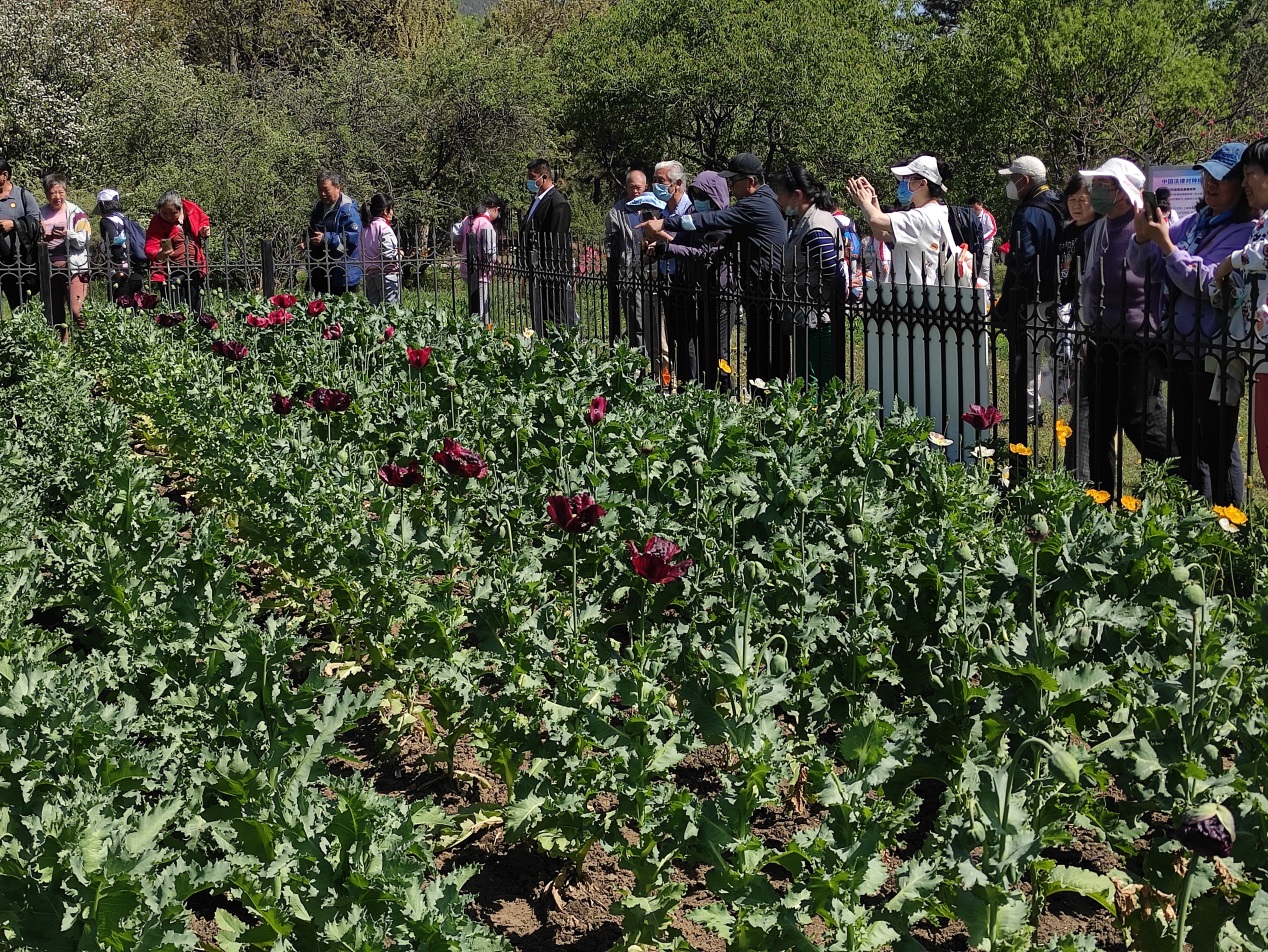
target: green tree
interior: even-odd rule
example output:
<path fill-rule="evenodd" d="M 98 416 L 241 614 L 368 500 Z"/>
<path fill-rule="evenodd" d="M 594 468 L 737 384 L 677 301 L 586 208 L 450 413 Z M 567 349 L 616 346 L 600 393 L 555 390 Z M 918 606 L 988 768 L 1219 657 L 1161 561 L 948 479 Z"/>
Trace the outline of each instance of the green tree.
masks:
<path fill-rule="evenodd" d="M 552 54 L 562 93 L 560 124 L 577 150 L 590 157 L 596 168 L 615 183 L 630 164 L 644 165 L 672 155 L 697 168 L 722 166 L 735 151 L 756 151 L 770 166 L 789 160 L 804 161 L 832 180 L 875 167 L 891 158 L 899 133 L 901 77 L 917 50 L 911 38 L 898 34 L 896 11 L 879 0 L 862 0 L 843 9 L 836 0 L 684 0 L 676 4 L 631 0 L 582 23 L 555 43 Z"/>

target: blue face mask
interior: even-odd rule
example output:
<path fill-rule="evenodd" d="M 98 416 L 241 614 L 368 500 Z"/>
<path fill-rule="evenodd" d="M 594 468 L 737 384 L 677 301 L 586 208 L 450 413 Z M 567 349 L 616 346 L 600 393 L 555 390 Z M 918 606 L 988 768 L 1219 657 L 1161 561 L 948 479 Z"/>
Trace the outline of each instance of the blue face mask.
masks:
<path fill-rule="evenodd" d="M 653 184 L 652 191 L 654 197 L 663 202 L 667 203 L 670 199 L 670 192 L 669 187 L 665 184 L 657 182 Z"/>
<path fill-rule="evenodd" d="M 712 209 L 711 201 L 707 199 L 693 199 L 693 207 L 696 212 L 706 212 Z"/>
<path fill-rule="evenodd" d="M 905 205 L 910 204 L 912 200 L 912 192 L 908 181 L 900 181 L 898 185 L 897 196 L 899 203 Z"/>
<path fill-rule="evenodd" d="M 535 195 L 539 192 L 540 187 L 538 183 L 535 179 L 528 179 L 526 182 L 526 186 L 529 193 Z"/>

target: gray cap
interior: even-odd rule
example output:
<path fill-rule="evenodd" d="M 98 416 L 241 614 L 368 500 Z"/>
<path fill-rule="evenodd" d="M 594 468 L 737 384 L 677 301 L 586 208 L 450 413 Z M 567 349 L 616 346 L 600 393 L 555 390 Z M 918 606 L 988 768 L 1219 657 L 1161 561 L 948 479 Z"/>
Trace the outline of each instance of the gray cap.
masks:
<path fill-rule="evenodd" d="M 1047 179 L 1047 170 L 1045 165 L 1037 156 L 1023 155 L 1014 159 L 1010 166 L 998 170 L 998 174 L 1002 176 L 1019 175 L 1034 179 Z"/>

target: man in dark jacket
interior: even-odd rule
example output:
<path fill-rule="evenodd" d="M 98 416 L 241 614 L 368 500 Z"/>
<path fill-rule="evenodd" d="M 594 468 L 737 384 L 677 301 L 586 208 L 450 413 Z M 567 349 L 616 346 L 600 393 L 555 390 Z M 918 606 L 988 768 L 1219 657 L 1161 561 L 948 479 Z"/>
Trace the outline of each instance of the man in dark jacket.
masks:
<path fill-rule="evenodd" d="M 542 334 L 548 324 L 558 327 L 570 327 L 577 322 L 573 289 L 573 261 L 571 243 L 571 208 L 567 199 L 554 184 L 552 167 L 546 159 L 538 158 L 528 164 L 527 188 L 533 199 L 523 223 L 521 233 L 521 247 L 528 270 L 533 330 Z"/>
<path fill-rule="evenodd" d="M 1047 184 L 1047 167 L 1037 157 L 1022 155 L 998 173 L 1009 178 L 1007 197 L 1019 202 L 1011 223 L 1003 295 L 999 305 L 1005 318 L 1010 357 L 1009 404 L 1009 442 L 1027 443 L 1027 424 L 1042 424 L 1045 401 L 1052 403 L 1054 397 L 1050 355 L 1055 337 L 1059 267 L 1058 240 L 1064 215 L 1060 195 Z"/>
<path fill-rule="evenodd" d="M 309 278 L 310 289 L 316 293 L 341 294 L 357 290 L 362 280 L 359 250 L 362 223 L 359 209 L 355 201 L 342 191 L 340 178 L 334 172 L 324 171 L 318 175 L 318 201 L 311 213 L 308 245 L 311 267 Z"/>
<path fill-rule="evenodd" d="M 782 268 L 783 248 L 788 236 L 788 224 L 773 190 L 766 184 L 763 163 L 754 153 L 740 153 L 733 157 L 726 171 L 719 173 L 728 182 L 732 203 L 729 207 L 667 218 L 662 222 L 651 222 L 641 226 L 657 237 L 668 238 L 667 232 L 683 232 L 729 230 L 739 250 L 742 299 L 747 322 L 748 377 L 766 380 L 788 376 L 791 349 L 773 304 Z"/>
<path fill-rule="evenodd" d="M 33 254 L 41 228 L 39 205 L 30 192 L 12 182 L 12 170 L 7 159 L 0 156 L 0 287 L 12 313 L 36 292 L 39 283 Z"/>

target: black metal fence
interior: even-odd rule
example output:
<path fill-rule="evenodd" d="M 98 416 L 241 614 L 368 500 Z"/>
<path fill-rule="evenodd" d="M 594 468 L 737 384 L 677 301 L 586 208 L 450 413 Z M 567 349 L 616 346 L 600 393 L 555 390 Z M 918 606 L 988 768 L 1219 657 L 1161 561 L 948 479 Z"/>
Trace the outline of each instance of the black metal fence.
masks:
<path fill-rule="evenodd" d="M 1141 461 L 1166 462 L 1213 503 L 1242 505 L 1262 466 L 1250 465 L 1268 418 L 1268 368 L 1262 323 L 1256 323 L 1257 283 L 1175 282 L 1155 259 L 1134 271 L 1125 260 L 1101 267 L 1092 296 L 1069 260 L 1040 263 L 1031 286 L 1011 289 L 1003 301 L 975 275 L 990 271 L 979 262 L 958 286 L 925 285 L 926 275 L 886 275 L 882 263 L 856 256 L 831 273 L 819 261 L 734 240 L 685 248 L 646 248 L 623 241 L 528 233 L 468 236 L 455 242 L 449 228 L 417 227 L 404 235 L 396 258 L 361 263 L 369 276 L 351 292 L 416 306 L 439 304 L 481 322 L 544 334 L 568 332 L 592 341 L 624 342 L 647 356 L 649 371 L 666 390 L 691 384 L 759 396 L 772 379 L 803 379 L 812 390 L 835 378 L 878 392 L 886 414 L 901 400 L 935 421 L 954 459 L 986 454 L 993 431 L 1032 454 L 1010 454 L 1015 471 L 1040 460 L 1069 468 L 1080 480 L 1118 495 L 1136 485 Z M 87 281 L 93 295 L 115 298 L 147 289 L 168 297 L 173 308 L 212 309 L 244 294 L 338 290 L 347 262 L 312 257 L 301 235 L 280 233 L 258 240 L 220 234 L 207 243 L 205 266 L 189 264 L 141 274 L 111 261 L 99 247 L 78 277 L 54 265 L 43 245 L 33 260 L 0 268 L 0 283 L 10 301 L 39 297 L 50 325 L 68 325 L 69 283 Z M 980 430 L 961 416 L 973 404 L 999 409 L 1001 424 Z M 1063 274 L 1055 284 L 1038 276 Z"/>

